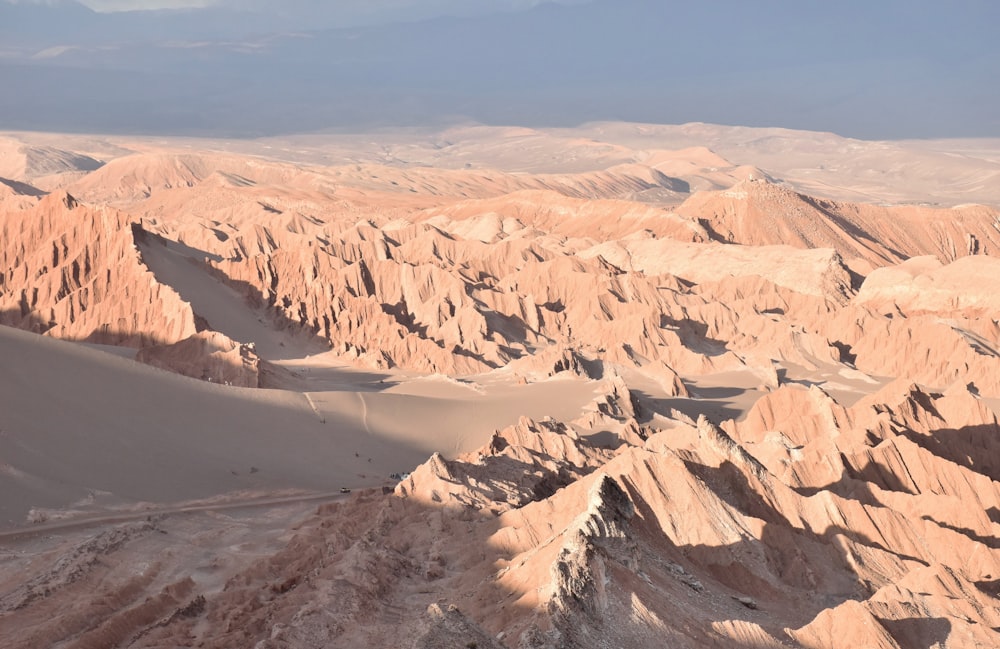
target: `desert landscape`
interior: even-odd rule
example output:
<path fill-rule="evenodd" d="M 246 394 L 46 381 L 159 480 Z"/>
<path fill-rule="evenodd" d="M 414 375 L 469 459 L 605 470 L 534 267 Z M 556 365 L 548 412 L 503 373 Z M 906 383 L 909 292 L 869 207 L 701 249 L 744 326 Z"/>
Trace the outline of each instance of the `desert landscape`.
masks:
<path fill-rule="evenodd" d="M 0 645 L 13 648 L 331 647 L 498 648 L 680 647 L 925 649 L 1000 645 L 1000 139 L 859 140 L 821 132 L 705 124 L 665 125 L 606 121 L 551 129 L 465 125 L 230 139 L 0 132 L 0 630 Z"/>

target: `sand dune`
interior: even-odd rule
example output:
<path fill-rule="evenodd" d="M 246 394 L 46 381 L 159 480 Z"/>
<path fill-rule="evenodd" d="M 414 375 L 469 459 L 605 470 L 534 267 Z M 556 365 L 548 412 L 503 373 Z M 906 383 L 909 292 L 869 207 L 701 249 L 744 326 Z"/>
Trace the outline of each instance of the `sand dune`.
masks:
<path fill-rule="evenodd" d="M 320 381 L 308 392 L 244 389 L 182 377 L 89 349 L 0 326 L 5 365 L 18 371 L 4 373 L 4 407 L 0 415 L 3 473 L 2 517 L 5 527 L 24 525 L 32 508 L 35 520 L 81 513 L 213 498 L 239 499 L 289 491 L 330 492 L 342 486 L 381 485 L 391 472 L 410 470 L 436 448 L 456 452 L 480 445 L 494 428 L 516 419 L 524 408 L 537 414 L 571 411 L 587 401 L 593 388 L 578 382 L 522 387 L 515 390 L 520 409 L 512 408 L 509 391 L 443 393 L 431 400 L 399 394 L 331 391 Z M 389 377 L 378 389 L 387 389 L 396 382 Z M 553 398 L 565 403 L 553 408 Z M 343 381 L 351 383 L 349 368 Z"/>
<path fill-rule="evenodd" d="M 1000 372 L 997 162 L 990 142 L 866 142 L 789 130 L 601 123 L 569 130 L 478 127 L 227 141 L 10 134 L 0 144 L 0 421 L 0 627 L 7 646 L 413 647 L 857 647 L 997 646 L 998 640 Z"/>

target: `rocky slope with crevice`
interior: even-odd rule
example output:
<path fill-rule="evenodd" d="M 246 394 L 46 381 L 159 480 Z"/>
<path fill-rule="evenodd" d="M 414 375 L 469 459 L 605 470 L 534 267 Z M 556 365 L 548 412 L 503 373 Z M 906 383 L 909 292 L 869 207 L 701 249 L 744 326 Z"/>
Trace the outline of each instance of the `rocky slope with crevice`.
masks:
<path fill-rule="evenodd" d="M 783 387 L 755 407 L 745 420 L 716 426 L 703 417 L 693 426 L 682 422 L 611 450 L 593 446 L 575 424 L 525 421 L 497 433 L 482 450 L 450 461 L 436 455 L 391 491 L 361 493 L 344 503 L 323 507 L 300 527 L 286 548 L 246 568 L 191 616 L 175 616 L 146 631 L 132 646 L 163 646 L 183 637 L 207 647 L 252 644 L 259 647 L 342 646 L 403 641 L 403 646 L 433 647 L 457 636 L 484 646 L 531 647 L 645 646 L 666 640 L 678 647 L 849 647 L 916 648 L 932 642 L 958 646 L 989 646 L 997 641 L 995 577 L 1000 566 L 996 513 L 1000 504 L 992 467 L 958 463 L 948 457 L 965 451 L 934 447 L 947 413 L 964 411 L 963 430 L 982 430 L 981 441 L 1000 432 L 996 419 L 969 393 L 939 395 L 891 386 L 848 409 L 815 388 Z"/>

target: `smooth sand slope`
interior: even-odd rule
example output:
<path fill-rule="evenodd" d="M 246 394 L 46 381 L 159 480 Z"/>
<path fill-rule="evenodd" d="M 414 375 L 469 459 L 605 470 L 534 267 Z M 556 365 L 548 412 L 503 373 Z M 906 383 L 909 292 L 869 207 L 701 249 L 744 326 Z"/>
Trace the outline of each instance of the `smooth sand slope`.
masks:
<path fill-rule="evenodd" d="M 6 526 L 22 524 L 28 507 L 57 508 L 94 497 L 94 505 L 147 501 L 161 503 L 211 497 L 229 492 L 298 489 L 330 491 L 342 484 L 358 482 L 361 466 L 346 448 L 357 446 L 368 455 L 381 450 L 380 461 L 390 461 L 392 448 L 362 430 L 349 412 L 320 424 L 301 394 L 228 388 L 169 374 L 103 353 L 5 328 L 0 329 L 5 367 L 18 369 L 3 373 L 2 445 L 4 462 L 3 516 Z M 423 453 L 400 447 L 399 462 L 419 460 Z M 298 448 L 301 452 L 278 452 Z"/>
<path fill-rule="evenodd" d="M 24 526 L 30 509 L 55 510 L 35 516 L 65 517 L 64 507 L 81 514 L 111 508 L 133 508 L 141 501 L 157 506 L 189 500 L 255 498 L 291 491 L 333 492 L 342 486 L 381 485 L 392 472 L 409 471 L 436 449 L 452 453 L 477 446 L 495 429 L 527 412 L 536 416 L 563 414 L 586 401 L 593 388 L 565 382 L 520 388 L 513 407 L 510 392 L 493 396 L 464 389 L 436 389 L 436 398 L 372 392 L 329 392 L 321 382 L 311 393 L 220 386 L 160 371 L 95 350 L 0 326 L 0 349 L 3 357 L 0 455 L 3 459 L 0 517 L 5 528 Z"/>

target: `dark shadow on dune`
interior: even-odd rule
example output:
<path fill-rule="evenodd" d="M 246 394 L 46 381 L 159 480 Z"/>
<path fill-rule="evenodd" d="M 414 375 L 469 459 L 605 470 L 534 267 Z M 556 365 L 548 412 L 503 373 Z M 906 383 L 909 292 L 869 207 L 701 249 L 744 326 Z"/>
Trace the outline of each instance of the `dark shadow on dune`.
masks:
<path fill-rule="evenodd" d="M 720 356 L 727 351 L 725 341 L 715 339 L 707 337 L 708 325 L 691 319 L 675 319 L 661 313 L 660 320 L 660 327 L 674 330 L 685 347 L 697 353 L 710 357 Z"/>
<path fill-rule="evenodd" d="M 820 487 L 793 487 L 794 491 L 805 497 L 810 497 L 822 492 L 829 492 L 846 499 L 857 501 L 865 505 L 879 507 L 883 506 L 878 501 L 867 482 L 859 478 L 859 474 L 854 471 L 846 461 L 844 461 L 845 468 L 839 480 Z"/>
<path fill-rule="evenodd" d="M 605 376 L 605 362 L 599 359 L 590 359 L 580 356 L 582 357 L 578 357 L 578 362 L 583 369 L 586 376 L 596 380 L 602 380 Z"/>
<path fill-rule="evenodd" d="M 581 438 L 593 447 L 611 450 L 615 450 L 621 447 L 625 443 L 618 434 L 608 430 L 604 430 L 582 435 Z"/>
<path fill-rule="evenodd" d="M 992 522 L 996 524 L 1000 524 L 1000 510 L 996 507 L 990 507 L 986 512 L 989 518 Z"/>
<path fill-rule="evenodd" d="M 519 317 L 513 315 L 501 313 L 491 309 L 480 311 L 486 321 L 489 333 L 497 333 L 509 342 L 514 342 L 525 343 L 529 329 L 526 323 Z"/>
<path fill-rule="evenodd" d="M 144 244 L 147 245 L 155 243 L 168 248 L 175 252 L 199 261 L 209 260 L 218 262 L 222 261 L 222 257 L 216 254 L 193 247 L 178 241 L 171 240 L 159 235 L 146 230 L 138 223 L 132 223 L 132 232 L 136 245 Z"/>
<path fill-rule="evenodd" d="M 721 388 L 704 388 L 698 390 L 699 398 L 672 397 L 655 397 L 641 390 L 631 389 L 632 394 L 637 398 L 640 408 L 637 418 L 640 424 L 650 423 L 655 413 L 668 417 L 674 417 L 678 412 L 695 421 L 702 413 L 713 421 L 724 421 L 730 419 L 737 419 L 744 414 L 742 410 L 731 406 L 732 401 L 726 398 L 743 394 L 741 389 Z"/>
<path fill-rule="evenodd" d="M 22 300 L 21 309 L 4 309 L 0 310 L 0 325 L 7 326 L 38 334 L 43 334 L 54 326 L 56 323 L 43 320 L 37 312 L 33 312 L 27 304 Z"/>
<path fill-rule="evenodd" d="M 986 476 L 995 481 L 1000 481 L 1000 426 L 993 424 L 981 424 L 954 429 L 943 428 L 926 435 L 907 429 L 902 430 L 901 434 L 913 442 L 936 455 L 975 472 Z"/>
<path fill-rule="evenodd" d="M 104 324 L 85 335 L 61 339 L 71 342 L 80 342 L 104 345 L 126 347 L 137 349 L 144 347 L 168 344 L 171 342 L 146 332 L 128 332 L 119 330 L 108 324 Z M 36 334 L 43 335 L 59 323 L 44 320 L 39 314 L 23 305 L 21 309 L 10 309 L 0 310 L 0 325 L 7 326 Z"/>
<path fill-rule="evenodd" d="M 883 490 L 904 493 L 911 495 L 917 494 L 903 482 L 902 478 L 883 463 L 864 457 L 865 463 L 862 467 L 855 467 L 845 458 L 844 464 L 846 477 L 862 484 L 869 483 L 877 486 Z"/>
<path fill-rule="evenodd" d="M 887 245 L 883 242 L 876 240 L 873 236 L 844 217 L 831 209 L 833 205 L 824 200 L 801 194 L 797 194 L 801 199 L 828 218 L 851 237 L 854 241 L 862 243 L 867 249 L 877 254 L 887 265 L 896 264 L 909 257 L 905 254 Z M 887 251 L 889 255 L 884 254 L 882 250 Z M 853 254 L 846 251 L 842 251 L 846 254 Z M 851 288 L 857 290 L 860 286 Z M 852 286 L 854 278 L 852 272 Z"/>
<path fill-rule="evenodd" d="M 826 381 L 823 379 L 814 381 L 812 380 L 800 378 L 790 378 L 788 375 L 788 370 L 785 368 L 777 368 L 776 373 L 779 385 L 786 385 L 791 384 L 800 385 L 806 388 L 810 388 L 816 386 L 821 388 Z"/>
<path fill-rule="evenodd" d="M 0 178 L 0 183 L 7 186 L 17 193 L 23 195 L 31 197 L 39 198 L 48 194 L 48 193 L 29 184 L 6 178 Z"/>
<path fill-rule="evenodd" d="M 892 619 L 876 618 L 879 622 L 900 645 L 908 649 L 930 649 L 943 646 L 948 639 L 952 629 L 952 623 L 947 618 L 909 618 L 896 620 Z"/>
<path fill-rule="evenodd" d="M 348 367 L 313 367 L 292 370 L 261 359 L 257 370 L 259 381 L 257 386 L 244 386 L 300 392 L 348 391 L 353 392 L 380 392 L 398 385 L 398 381 L 390 380 L 387 373 L 358 370 Z M 148 354 L 154 354 L 158 348 L 176 344 L 147 333 L 123 332 L 106 326 L 94 331 L 88 335 L 58 339 L 73 343 L 82 343 L 133 350 L 130 360 L 159 370 L 222 385 L 226 384 L 204 368 L 200 368 L 188 358 L 188 363 L 195 370 L 194 374 L 178 370 L 166 364 L 143 360 L 143 349 Z M 23 318 L 17 310 L 1 310 L 0 315 L 0 326 L 6 326 L 40 335 L 51 329 L 52 324 L 41 322 L 33 313 Z M 233 371 L 243 368 L 245 360 L 238 363 L 227 363 L 216 368 L 223 375 L 227 374 L 226 367 Z M 125 354 L 114 354 L 124 359 Z"/>
<path fill-rule="evenodd" d="M 243 297 L 247 307 L 247 318 L 254 317 L 253 310 L 257 308 L 266 308 L 269 322 L 257 321 L 274 332 L 284 332 L 304 339 L 307 346 L 318 352 L 329 350 L 329 340 L 319 335 L 321 324 L 317 321 L 307 324 L 288 318 L 282 310 L 275 308 L 276 296 L 264 296 L 260 289 L 243 280 L 234 280 L 209 264 L 206 260 L 220 260 L 218 256 L 162 237 L 145 231 L 139 225 L 133 224 L 133 232 L 137 246 L 142 250 L 157 245 L 186 258 L 209 276 L 213 277 Z M 174 289 L 182 298 L 192 304 L 197 316 L 198 309 L 194 306 L 198 301 L 182 286 L 175 286 L 164 278 L 162 271 L 158 272 L 157 265 L 149 260 L 150 254 L 145 254 L 144 263 L 160 282 Z M 300 358 L 301 354 L 289 348 L 287 352 L 279 351 L 262 355 L 263 360 L 274 361 Z M 240 342 L 247 343 L 255 341 L 243 340 L 215 324 L 201 317 L 200 327 L 214 329 Z"/>
<path fill-rule="evenodd" d="M 989 579 L 973 582 L 977 589 L 995 599 L 1000 600 L 1000 579 Z"/>
<path fill-rule="evenodd" d="M 729 461 L 724 462 L 717 468 L 705 466 L 689 461 L 684 461 L 686 468 L 731 507 L 744 515 L 760 519 L 768 524 L 791 529 L 787 519 L 770 504 L 749 481 L 743 471 Z M 858 532 L 837 526 L 830 526 L 821 533 L 796 528 L 794 531 L 820 541 L 828 543 L 833 536 L 840 535 L 860 544 L 880 549 L 905 559 L 927 565 L 926 561 L 897 552 Z"/>
<path fill-rule="evenodd" d="M 978 534 L 974 531 L 969 529 L 956 526 L 936 520 L 930 516 L 924 514 L 923 519 L 945 528 L 956 532 L 965 536 L 970 539 L 991 549 L 1000 549 L 1000 538 L 993 536 L 983 536 Z"/>
<path fill-rule="evenodd" d="M 736 397 L 745 393 L 745 389 L 736 387 L 720 386 L 688 386 L 693 398 L 703 400 L 720 400 L 732 397 Z"/>
<path fill-rule="evenodd" d="M 848 364 L 849 366 L 854 367 L 857 358 L 857 354 L 853 353 L 851 345 L 840 341 L 834 341 L 829 344 L 838 350 L 840 362 Z"/>
<path fill-rule="evenodd" d="M 710 594 L 716 600 L 723 594 L 735 599 L 747 597 L 750 605 L 734 606 L 719 612 L 719 620 L 738 620 L 760 624 L 777 638 L 784 637 L 783 626 L 798 628 L 808 623 L 824 609 L 834 607 L 848 600 L 864 600 L 872 591 L 854 576 L 842 552 L 823 536 L 790 527 L 784 517 L 756 494 L 740 492 L 745 479 L 733 465 L 719 469 L 687 463 L 716 495 L 739 512 L 765 521 L 761 539 L 749 538 L 733 544 L 716 546 L 702 544 L 674 545 L 661 531 L 663 525 L 637 488 L 627 481 L 625 486 L 637 510 L 633 525 L 661 564 L 667 563 L 670 577 L 698 593 Z M 723 646 L 740 647 L 737 641 L 727 641 Z M 815 573 L 808 568 L 810 564 L 823 567 Z M 771 603 L 779 608 L 769 611 Z M 712 600 L 705 598 L 705 607 Z"/>
<path fill-rule="evenodd" d="M 391 380 L 389 374 L 375 371 L 358 370 L 348 367 L 313 366 L 293 369 L 264 362 L 265 369 L 273 368 L 282 373 L 270 384 L 261 385 L 265 387 L 302 392 L 379 392 L 399 385 L 399 381 Z"/>

